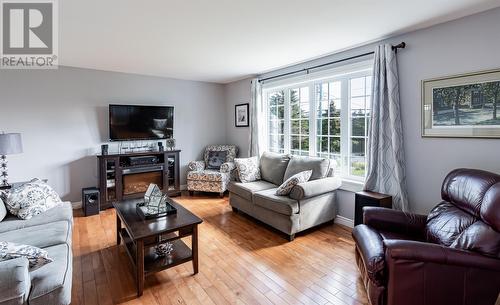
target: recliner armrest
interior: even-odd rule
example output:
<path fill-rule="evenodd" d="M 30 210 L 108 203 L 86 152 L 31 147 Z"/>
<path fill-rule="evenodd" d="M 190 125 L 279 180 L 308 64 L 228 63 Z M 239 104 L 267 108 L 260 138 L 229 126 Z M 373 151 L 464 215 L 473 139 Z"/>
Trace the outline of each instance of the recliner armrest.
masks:
<path fill-rule="evenodd" d="M 315 197 L 316 196 L 335 191 L 337 189 L 341 186 L 341 179 L 334 177 L 329 177 L 325 178 L 304 182 L 306 183 L 302 183 L 295 185 L 290 193 L 289 197 L 296 200 L 301 200 L 305 198 Z"/>
<path fill-rule="evenodd" d="M 28 269 L 29 265 L 28 260 L 23 257 L 13 259 L 0 262 L 0 303 L 25 304 L 30 293 L 31 281 Z"/>
<path fill-rule="evenodd" d="M 205 162 L 203 161 L 191 161 L 190 163 L 189 161 L 188 168 L 192 171 L 201 171 L 205 169 Z"/>
<path fill-rule="evenodd" d="M 386 249 L 386 260 L 388 261 L 402 260 L 433 263 L 444 265 L 451 265 L 482 269 L 494 271 L 500 271 L 500 260 L 498 259 L 488 257 L 477 253 L 451 248 L 441 245 L 417 241 L 399 240 L 385 240 L 384 245 Z"/>
<path fill-rule="evenodd" d="M 405 213 L 401 211 L 377 207 L 363 207 L 363 223 L 378 230 L 385 231 L 395 232 L 422 238 L 424 235 L 427 216 L 416 214 Z"/>
<path fill-rule="evenodd" d="M 352 236 L 356 244 L 357 250 L 363 261 L 367 275 L 373 282 L 380 286 L 381 286 L 386 282 L 385 267 L 385 251 L 382 236 L 373 229 L 365 225 L 357 225 L 352 232 Z"/>

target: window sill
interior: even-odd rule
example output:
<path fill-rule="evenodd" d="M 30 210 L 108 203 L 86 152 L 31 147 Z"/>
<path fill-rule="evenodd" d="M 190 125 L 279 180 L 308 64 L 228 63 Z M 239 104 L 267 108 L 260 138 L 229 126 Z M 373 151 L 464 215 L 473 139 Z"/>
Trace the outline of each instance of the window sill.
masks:
<path fill-rule="evenodd" d="M 342 183 L 339 189 L 344 191 L 353 192 L 357 192 L 362 191 L 364 186 L 364 182 L 351 180 L 346 179 L 342 179 Z"/>

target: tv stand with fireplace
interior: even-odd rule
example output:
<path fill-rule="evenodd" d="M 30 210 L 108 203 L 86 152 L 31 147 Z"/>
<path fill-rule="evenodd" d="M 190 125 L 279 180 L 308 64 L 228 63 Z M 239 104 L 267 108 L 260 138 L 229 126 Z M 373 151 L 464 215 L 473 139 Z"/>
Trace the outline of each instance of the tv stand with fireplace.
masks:
<path fill-rule="evenodd" d="M 155 183 L 165 192 L 170 196 L 177 196 L 181 194 L 180 187 L 180 150 L 168 150 L 118 154 L 98 155 L 99 187 L 101 191 L 101 209 L 106 209 L 112 207 L 112 203 L 128 199 L 141 198 L 147 189 L 150 183 Z M 137 162 L 137 160 L 144 160 L 144 163 Z"/>

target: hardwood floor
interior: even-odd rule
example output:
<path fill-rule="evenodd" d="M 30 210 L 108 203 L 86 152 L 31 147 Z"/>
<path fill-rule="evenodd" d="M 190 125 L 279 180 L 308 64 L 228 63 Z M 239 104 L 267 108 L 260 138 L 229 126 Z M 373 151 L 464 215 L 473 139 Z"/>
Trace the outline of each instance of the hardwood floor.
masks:
<path fill-rule="evenodd" d="M 354 260 L 353 242 L 348 228 L 331 224 L 298 235 L 293 242 L 287 242 L 283 236 L 248 217 L 231 212 L 227 197 L 221 199 L 216 196 L 177 197 L 178 201 L 205 221 L 199 227 L 199 254 L 200 272 L 193 277 L 190 262 L 147 277 L 143 296 L 137 299 L 131 264 L 122 246 L 116 246 L 114 209 L 108 209 L 97 216 L 83 217 L 76 215 L 74 219 L 73 248 L 74 260 L 72 300 L 74 305 L 91 305 L 128 304 L 132 305 L 219 304 L 311 304 L 315 305 L 332 304 L 368 304 L 365 292 L 359 277 Z"/>

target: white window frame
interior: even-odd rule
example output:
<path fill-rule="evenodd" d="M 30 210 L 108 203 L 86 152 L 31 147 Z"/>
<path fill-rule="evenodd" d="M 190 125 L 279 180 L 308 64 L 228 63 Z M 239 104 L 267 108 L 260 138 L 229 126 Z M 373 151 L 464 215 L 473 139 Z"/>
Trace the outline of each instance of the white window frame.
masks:
<path fill-rule="evenodd" d="M 264 102 L 266 117 L 265 119 L 266 123 L 264 129 L 266 141 L 265 146 L 269 145 L 269 114 L 268 95 L 273 92 L 284 89 L 285 95 L 284 122 L 284 149 L 285 153 L 290 153 L 291 144 L 290 141 L 291 126 L 290 111 L 290 90 L 296 88 L 309 87 L 309 156 L 317 156 L 317 122 L 318 118 L 317 111 L 317 104 L 315 86 L 322 83 L 328 82 L 341 81 L 341 146 L 340 154 L 342 163 L 340 176 L 343 181 L 343 188 L 348 190 L 355 191 L 360 190 L 364 182 L 365 177 L 362 177 L 349 175 L 350 167 L 351 150 L 350 139 L 352 133 L 350 101 L 350 79 L 360 77 L 371 76 L 372 72 L 372 60 L 355 63 L 296 77 L 289 78 L 264 84 L 262 96 Z M 366 143 L 365 141 L 365 159 L 366 157 Z"/>

